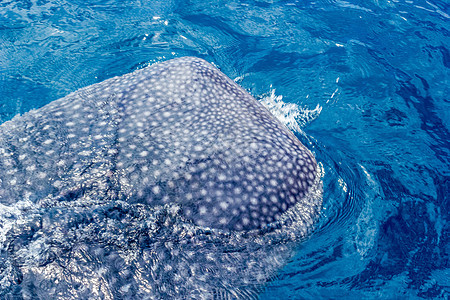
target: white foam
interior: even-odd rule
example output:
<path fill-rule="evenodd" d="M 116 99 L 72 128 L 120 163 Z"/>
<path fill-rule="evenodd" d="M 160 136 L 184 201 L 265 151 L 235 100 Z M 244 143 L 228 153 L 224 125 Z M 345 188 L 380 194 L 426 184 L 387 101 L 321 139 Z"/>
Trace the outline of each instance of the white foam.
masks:
<path fill-rule="evenodd" d="M 291 130 L 295 132 L 302 132 L 302 128 L 317 118 L 320 114 L 323 108 L 318 104 L 314 109 L 310 109 L 306 107 L 303 108 L 296 104 L 292 103 L 287 103 L 283 102 L 283 95 L 276 95 L 275 89 L 271 89 L 269 93 L 258 98 L 261 103 L 280 121 L 287 127 Z"/>

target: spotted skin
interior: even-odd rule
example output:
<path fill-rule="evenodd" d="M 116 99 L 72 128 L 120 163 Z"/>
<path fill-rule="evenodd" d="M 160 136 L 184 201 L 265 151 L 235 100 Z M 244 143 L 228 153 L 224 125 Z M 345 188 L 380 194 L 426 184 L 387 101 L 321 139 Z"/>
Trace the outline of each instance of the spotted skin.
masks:
<path fill-rule="evenodd" d="M 313 155 L 277 120 L 256 100 L 213 66 L 199 58 L 185 57 L 165 62 L 79 90 L 42 108 L 14 118 L 0 126 L 0 203 L 14 220 L 1 215 L 0 220 L 9 225 L 0 236 L 1 247 L 8 253 L 6 267 L 0 267 L 1 275 L 10 276 L 11 280 L 0 280 L 0 286 L 6 295 L 14 285 L 13 269 L 32 285 L 45 283 L 56 288 L 51 293 L 37 288 L 38 294 L 60 298 L 98 296 L 114 298 L 135 295 L 151 298 L 169 297 L 182 298 L 223 298 L 253 295 L 290 253 L 285 245 L 307 235 L 321 206 L 319 170 Z M 19 242 L 22 224 L 37 224 L 26 244 L 22 241 L 19 248 L 9 249 L 6 244 Z M 65 246 L 70 248 L 73 258 L 47 258 L 48 252 L 62 253 Z M 286 239 L 284 245 L 269 246 L 271 239 Z M 60 268 L 62 261 L 66 262 L 70 280 Z M 29 265 L 16 266 L 25 256 Z M 44 251 L 30 251 L 37 243 Z M 130 274 L 125 276 L 117 263 Z M 27 292 L 23 283 L 20 291 Z M 80 253 L 90 254 L 83 258 Z"/>

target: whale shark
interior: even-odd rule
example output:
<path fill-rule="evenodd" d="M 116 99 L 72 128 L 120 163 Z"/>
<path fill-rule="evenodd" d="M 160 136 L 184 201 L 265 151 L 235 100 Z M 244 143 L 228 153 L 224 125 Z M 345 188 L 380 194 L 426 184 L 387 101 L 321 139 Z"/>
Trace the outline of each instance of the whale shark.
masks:
<path fill-rule="evenodd" d="M 18 116 L 0 125 L 0 297 L 63 299 L 228 299 L 255 298 L 292 255 L 297 243 L 310 234 L 320 213 L 322 202 L 321 170 L 312 153 L 258 101 L 214 66 L 200 58 L 182 57 L 163 62 L 83 88 L 45 106 Z"/>

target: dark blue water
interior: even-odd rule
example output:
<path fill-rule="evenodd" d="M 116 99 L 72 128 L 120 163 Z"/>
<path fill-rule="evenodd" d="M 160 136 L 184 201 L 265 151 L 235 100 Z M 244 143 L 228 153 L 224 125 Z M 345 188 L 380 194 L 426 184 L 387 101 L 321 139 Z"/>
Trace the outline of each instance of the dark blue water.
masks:
<path fill-rule="evenodd" d="M 321 217 L 312 236 L 298 246 L 296 254 L 270 283 L 261 299 L 359 298 L 382 299 L 448 298 L 450 291 L 449 193 L 450 93 L 450 5 L 444 1 L 383 1 L 231 1 L 92 1 L 0 0 L 0 122 L 4 122 L 16 115 L 44 105 L 82 87 L 147 66 L 152 63 L 186 55 L 201 57 L 213 63 L 264 103 L 293 130 L 314 153 L 324 170 L 324 205 Z"/>

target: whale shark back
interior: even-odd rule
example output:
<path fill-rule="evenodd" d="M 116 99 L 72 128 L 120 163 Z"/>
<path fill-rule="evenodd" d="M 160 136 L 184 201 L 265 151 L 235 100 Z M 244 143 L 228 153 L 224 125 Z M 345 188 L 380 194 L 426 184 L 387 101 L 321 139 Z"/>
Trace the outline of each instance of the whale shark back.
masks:
<path fill-rule="evenodd" d="M 303 199 L 315 180 L 317 165 L 311 153 L 257 101 L 214 67 L 202 60 L 195 58 L 182 58 L 163 63 L 88 87 L 14 120 L 0 131 L 3 137 L 0 150 L 6 157 L 2 160 L 3 174 L 1 199 L 8 202 L 31 197 L 34 201 L 61 196 L 60 191 L 83 189 L 82 194 L 98 201 L 103 198 L 125 197 L 133 202 L 140 202 L 150 206 L 179 203 L 186 217 L 196 224 L 220 229 L 248 230 L 262 227 L 277 220 L 288 209 Z"/>

